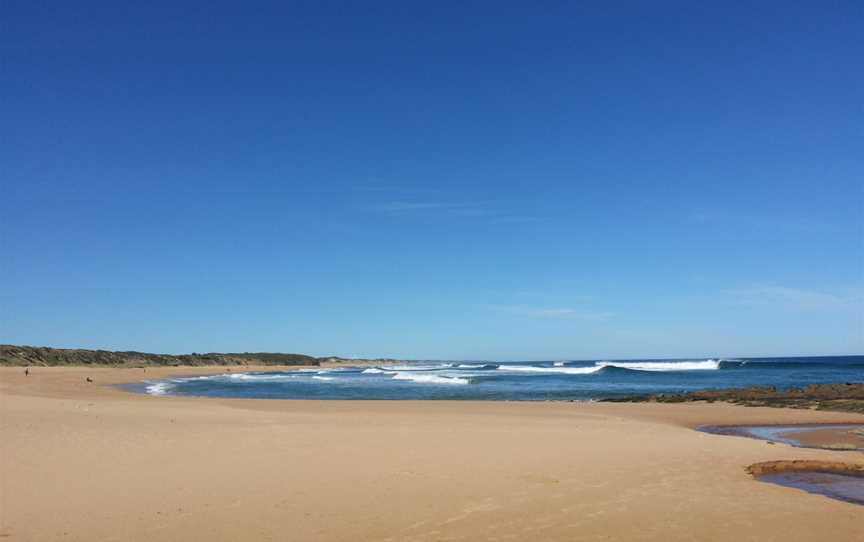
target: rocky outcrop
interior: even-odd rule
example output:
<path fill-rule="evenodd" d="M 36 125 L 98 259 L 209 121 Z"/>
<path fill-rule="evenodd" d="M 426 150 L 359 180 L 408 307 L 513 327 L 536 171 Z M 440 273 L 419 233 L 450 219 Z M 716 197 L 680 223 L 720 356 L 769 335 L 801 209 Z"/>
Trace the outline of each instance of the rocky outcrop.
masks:
<path fill-rule="evenodd" d="M 705 390 L 686 393 L 631 396 L 603 399 L 610 402 L 640 402 L 673 403 L 700 401 L 714 402 L 720 401 L 749 406 L 761 406 L 843 411 L 864 413 L 864 383 L 840 383 L 811 385 L 804 388 L 779 390 L 774 387 L 753 387 L 737 389 L 713 390 Z"/>

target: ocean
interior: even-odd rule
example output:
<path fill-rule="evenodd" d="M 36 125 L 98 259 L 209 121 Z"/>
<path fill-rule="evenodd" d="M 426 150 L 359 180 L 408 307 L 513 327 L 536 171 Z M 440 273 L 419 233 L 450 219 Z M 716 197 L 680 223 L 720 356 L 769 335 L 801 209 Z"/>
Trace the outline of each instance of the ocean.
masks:
<path fill-rule="evenodd" d="M 738 388 L 752 386 L 775 386 L 780 389 L 824 383 L 864 382 L 864 356 L 838 356 L 834 357 L 749 358 L 726 359 L 512 362 L 418 362 L 374 367 L 305 369 L 279 372 L 243 372 L 237 367 L 220 375 L 183 377 L 147 382 L 136 390 L 155 395 L 170 395 L 236 398 L 353 400 L 591 400 L 639 394 L 675 393 L 707 389 Z"/>

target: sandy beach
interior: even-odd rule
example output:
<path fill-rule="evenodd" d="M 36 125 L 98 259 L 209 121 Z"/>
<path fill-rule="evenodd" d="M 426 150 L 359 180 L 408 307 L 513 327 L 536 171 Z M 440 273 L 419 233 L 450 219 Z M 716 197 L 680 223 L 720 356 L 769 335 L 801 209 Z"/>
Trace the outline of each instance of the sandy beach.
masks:
<path fill-rule="evenodd" d="M 864 507 L 756 481 L 744 469 L 752 463 L 780 460 L 864 461 L 861 453 L 795 448 L 752 439 L 706 434 L 692 430 L 700 424 L 864 422 L 864 415 L 745 407 L 718 404 L 640 404 L 402 401 L 284 401 L 154 397 L 131 393 L 112 386 L 161 376 L 220 373 L 226 368 L 158 368 L 154 369 L 36 368 L 26 378 L 21 368 L 0 368 L 0 539 L 27 541 L 68 540 L 334 540 L 628 540 L 777 541 L 852 540 L 862 534 Z"/>

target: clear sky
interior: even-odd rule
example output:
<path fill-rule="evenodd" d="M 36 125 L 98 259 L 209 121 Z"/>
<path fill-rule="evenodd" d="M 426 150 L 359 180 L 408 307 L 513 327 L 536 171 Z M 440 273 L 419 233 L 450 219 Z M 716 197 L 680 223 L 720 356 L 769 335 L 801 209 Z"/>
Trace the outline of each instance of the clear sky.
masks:
<path fill-rule="evenodd" d="M 468 359 L 558 359 L 863 353 L 864 349 L 864 11 L 860 2 L 706 2 L 200 2 L 2 2 L 2 46 L 0 343 L 184 353 L 194 351 L 285 351 L 327 355 Z"/>

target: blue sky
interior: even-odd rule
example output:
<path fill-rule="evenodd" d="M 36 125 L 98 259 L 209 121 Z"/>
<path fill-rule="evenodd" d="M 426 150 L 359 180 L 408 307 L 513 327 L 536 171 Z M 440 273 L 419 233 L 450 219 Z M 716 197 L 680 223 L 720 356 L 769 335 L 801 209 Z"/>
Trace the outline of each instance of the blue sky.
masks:
<path fill-rule="evenodd" d="M 554 359 L 863 353 L 864 349 L 864 40 L 859 2 L 660 3 L 492 2 L 398 2 L 150 3 L 4 2 L 2 89 L 0 343 L 163 351 L 287 351 L 326 355 L 469 359 Z"/>

